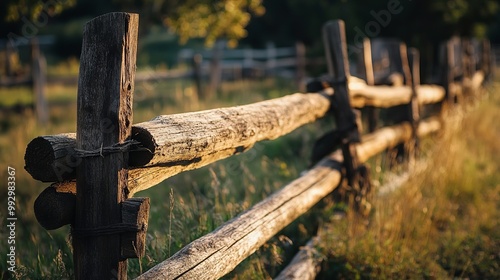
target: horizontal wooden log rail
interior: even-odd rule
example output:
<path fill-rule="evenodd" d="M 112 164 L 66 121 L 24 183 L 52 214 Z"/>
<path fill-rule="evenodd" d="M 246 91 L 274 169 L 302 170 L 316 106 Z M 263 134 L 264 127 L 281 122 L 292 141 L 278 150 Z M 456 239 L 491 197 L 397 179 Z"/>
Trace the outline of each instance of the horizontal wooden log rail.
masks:
<path fill-rule="evenodd" d="M 370 86 L 363 82 L 359 82 L 356 78 L 356 82 L 350 83 L 349 86 L 351 102 L 352 106 L 356 108 L 361 108 L 368 106 L 383 108 L 387 108 L 410 103 L 412 96 L 412 86 Z M 445 96 L 445 91 L 443 87 L 435 85 L 420 85 L 416 87 L 418 103 L 422 105 L 440 102 Z"/>
<path fill-rule="evenodd" d="M 150 121 L 133 125 L 132 138 L 140 143 L 144 150 L 138 151 L 131 150 L 128 163 L 132 169 L 130 175 L 138 185 L 144 180 L 155 180 L 158 168 L 154 168 L 149 172 L 133 172 L 138 167 L 172 167 L 172 176 L 183 171 L 194 169 L 246 150 L 258 141 L 274 139 L 289 133 L 302 125 L 312 122 L 324 116 L 330 107 L 330 100 L 324 96 L 332 95 L 332 90 L 328 89 L 319 94 L 312 93 L 304 94 L 298 93 L 279 98 L 248 105 L 189 113 L 160 116 Z M 26 170 L 36 179 L 45 182 L 60 182 L 76 179 L 76 166 L 81 162 L 75 155 L 76 133 L 61 134 L 37 137 L 28 144 L 25 156 Z M 411 99 L 411 87 L 360 86 L 357 82 L 351 95 L 354 107 L 372 106 L 387 107 L 408 103 Z M 444 90 L 438 86 L 420 86 L 418 98 L 422 105 L 441 101 L 444 97 Z"/>
<path fill-rule="evenodd" d="M 134 125 L 132 131 L 132 139 L 138 141 L 144 149 L 136 151 L 131 150 L 129 164 L 132 168 L 137 167 L 172 167 L 172 171 L 177 170 L 174 175 L 183 171 L 203 166 L 207 164 L 246 150 L 258 141 L 275 139 L 288 133 L 303 125 L 314 121 L 324 116 L 330 108 L 330 102 L 327 96 L 333 92 L 327 89 L 321 93 L 302 94 L 298 93 L 283 97 L 247 105 L 189 113 L 160 116 L 150 121 Z M 76 178 L 75 168 L 79 163 L 79 159 L 75 155 L 76 135 L 72 133 L 38 137 L 28 144 L 25 156 L 26 169 L 35 179 L 46 182 L 59 182 Z M 140 178 L 135 176 L 131 173 L 131 178 Z"/>

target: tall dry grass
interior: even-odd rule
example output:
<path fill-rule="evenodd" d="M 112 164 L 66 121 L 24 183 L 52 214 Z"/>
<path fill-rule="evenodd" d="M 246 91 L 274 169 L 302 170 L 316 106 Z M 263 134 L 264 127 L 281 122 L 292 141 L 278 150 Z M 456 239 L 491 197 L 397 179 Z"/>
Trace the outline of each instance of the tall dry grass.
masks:
<path fill-rule="evenodd" d="M 407 182 L 394 191 L 374 198 L 374 210 L 367 227 L 360 227 L 360 219 L 352 216 L 345 221 L 330 223 L 322 238 L 325 242 L 321 249 L 328 259 L 323 268 L 322 279 L 407 279 L 500 279 L 500 167 L 500 85 L 495 84 L 481 101 L 473 105 L 469 104 L 453 109 L 445 119 L 445 129 L 436 140 L 426 140 L 421 144 L 425 155 L 416 165 Z"/>

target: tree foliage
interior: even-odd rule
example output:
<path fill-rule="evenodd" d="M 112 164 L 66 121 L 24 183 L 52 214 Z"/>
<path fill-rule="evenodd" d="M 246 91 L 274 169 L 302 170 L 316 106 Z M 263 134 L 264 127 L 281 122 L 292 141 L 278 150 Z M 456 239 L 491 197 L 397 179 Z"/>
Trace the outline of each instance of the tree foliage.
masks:
<path fill-rule="evenodd" d="M 207 45 L 211 46 L 219 38 L 223 38 L 227 39 L 230 46 L 235 46 L 238 40 L 245 37 L 248 34 L 245 28 L 250 21 L 252 14 L 258 16 L 264 14 L 265 10 L 262 4 L 262 0 L 212 0 L 192 1 L 185 1 L 179 6 L 171 14 L 167 15 L 164 21 L 167 26 L 179 34 L 181 43 L 185 43 L 188 39 L 196 37 L 204 37 Z"/>
<path fill-rule="evenodd" d="M 47 1 L 35 0 L 2 0 L 6 12 L 5 19 L 7 21 L 20 21 L 24 17 L 30 20 L 36 20 L 42 16 L 54 16 L 61 13 L 65 9 L 73 6 L 76 4 L 76 0 L 51 0 Z"/>

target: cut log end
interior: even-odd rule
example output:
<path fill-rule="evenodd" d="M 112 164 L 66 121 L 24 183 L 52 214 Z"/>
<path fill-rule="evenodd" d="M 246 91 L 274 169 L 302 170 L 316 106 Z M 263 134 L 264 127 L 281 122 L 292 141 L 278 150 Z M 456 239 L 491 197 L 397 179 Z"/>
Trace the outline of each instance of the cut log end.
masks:
<path fill-rule="evenodd" d="M 53 230 L 68 224 L 72 224 L 75 216 L 75 210 L 76 200 L 75 189 L 69 188 L 65 188 L 63 183 L 63 188 L 57 188 L 57 184 L 52 185 L 44 190 L 35 201 L 34 208 L 35 215 L 40 225 L 48 230 Z"/>
<path fill-rule="evenodd" d="M 76 134 L 72 133 L 66 133 L 68 134 L 63 134 L 48 136 L 41 136 L 34 139 L 28 144 L 25 155 L 25 170 L 35 179 L 44 182 L 60 182 L 74 179 L 76 175 L 76 171 L 75 167 L 80 163 L 80 159 L 76 157 L 74 149 L 76 144 Z"/>
<path fill-rule="evenodd" d="M 42 136 L 34 139 L 28 144 L 25 155 L 25 168 L 28 173 L 31 174 L 34 179 L 42 181 L 45 181 L 48 173 L 54 174 L 53 167 L 49 164 L 54 161 L 54 151 L 52 146 L 50 142 Z M 42 158 L 48 159 L 44 161 L 38 160 Z"/>

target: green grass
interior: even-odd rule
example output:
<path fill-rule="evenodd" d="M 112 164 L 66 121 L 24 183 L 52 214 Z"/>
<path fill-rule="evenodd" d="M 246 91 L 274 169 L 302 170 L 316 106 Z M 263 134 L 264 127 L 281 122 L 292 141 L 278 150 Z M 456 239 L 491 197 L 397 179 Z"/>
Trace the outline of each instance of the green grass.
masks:
<path fill-rule="evenodd" d="M 440 139 L 423 141 L 423 149 L 428 166 L 411 178 L 409 184 L 389 196 L 373 201 L 374 209 L 368 227 L 362 227 L 356 218 L 350 216 L 345 222 L 329 221 L 334 212 L 347 209 L 346 205 L 337 205 L 328 197 L 308 213 L 286 228 L 228 275 L 225 279 L 268 279 L 276 276 L 292 257 L 296 250 L 321 228 L 324 244 L 319 248 L 325 258 L 320 279 L 415 278 L 446 279 L 456 277 L 468 277 L 472 279 L 498 279 L 498 271 L 500 192 L 499 158 L 500 154 L 500 128 L 495 122 L 499 116 L 500 98 L 492 94 L 478 105 L 457 113 L 463 118 L 451 118 L 447 123 L 447 130 Z M 333 126 L 331 120 L 323 120 L 304 127 L 280 139 L 259 143 L 250 151 L 210 165 L 206 167 L 174 176 L 156 187 L 136 195 L 151 198 L 151 205 L 146 256 L 139 260 L 129 260 L 129 277 L 136 276 L 173 254 L 191 241 L 208 233 L 224 222 L 252 206 L 297 177 L 308 165 L 312 144 L 321 134 Z M 23 156 L 27 143 L 36 136 L 76 131 L 76 87 L 51 86 L 47 92 L 50 109 L 50 124 L 43 126 L 38 125 L 29 110 L 22 115 L 4 114 L 0 132 L 0 168 L 5 171 L 8 165 L 16 168 L 16 191 L 18 224 L 16 240 L 18 259 L 17 279 L 53 278 L 62 280 L 73 276 L 72 255 L 68 227 L 53 231 L 46 231 L 37 224 L 33 211 L 34 198 L 49 184 L 34 181 L 23 169 L 24 163 Z M 222 84 L 217 97 L 204 101 L 197 99 L 191 80 L 136 84 L 134 97 L 134 123 L 141 122 L 161 114 L 168 114 L 245 104 L 285 95 L 295 91 L 293 84 L 282 80 L 267 79 L 262 81 L 241 81 Z M 11 102 L 12 95 L 19 95 L 27 88 L 0 91 L 0 104 Z M 371 160 L 374 179 L 385 173 L 384 166 L 376 167 L 385 161 L 381 157 Z M 0 213 L 0 243 L 6 240 L 5 215 L 3 209 Z M 74 70 L 74 64 L 70 62 L 59 66 L 54 72 Z M 5 194 L 6 188 L 0 188 L 0 205 L 6 205 Z M 6 182 L 6 172 L 1 171 L 0 182 Z M 0 252 L 3 261 L 6 248 L 0 245 Z M 0 271 L 6 271 L 6 263 L 1 261 Z M 9 274 L 4 274 L 0 279 L 6 279 Z"/>

